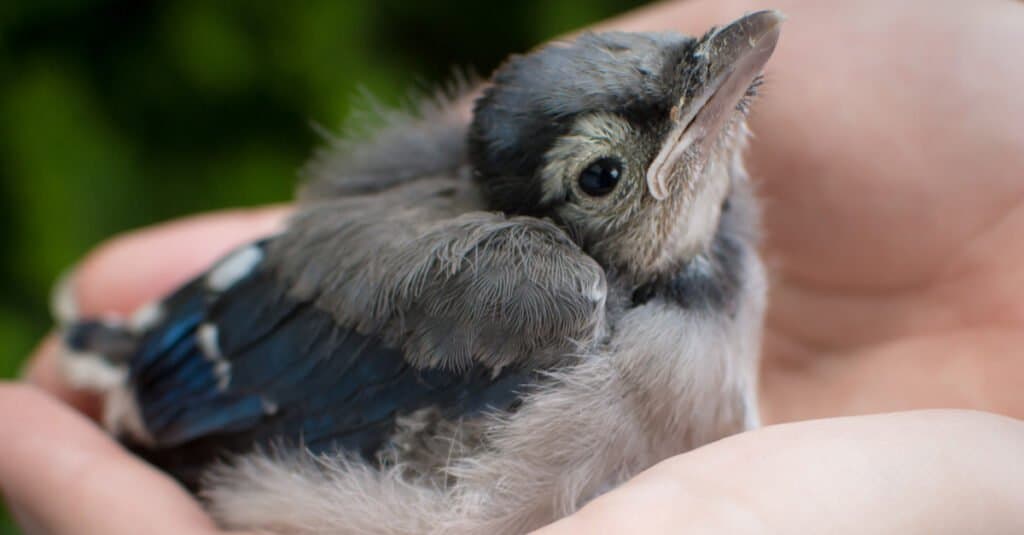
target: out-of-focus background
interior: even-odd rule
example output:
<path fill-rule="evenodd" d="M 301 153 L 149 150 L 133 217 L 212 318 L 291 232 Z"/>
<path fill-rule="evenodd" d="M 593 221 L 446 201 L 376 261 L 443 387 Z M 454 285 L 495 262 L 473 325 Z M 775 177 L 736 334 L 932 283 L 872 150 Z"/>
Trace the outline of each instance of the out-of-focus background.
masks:
<path fill-rule="evenodd" d="M 289 2 L 263 2 L 183 0 L 174 2 L 75 0 L 0 1 L 0 259 L 0 378 L 13 376 L 36 341 L 50 328 L 47 306 L 49 287 L 58 274 L 103 239 L 125 230 L 200 211 L 284 201 L 291 197 L 298 168 L 320 141 L 312 124 L 336 130 L 369 92 L 388 105 L 400 104 L 410 88 L 427 89 L 448 77 L 454 66 L 469 67 L 486 76 L 506 55 L 644 3 L 638 0 L 536 0 L 508 2 L 366 0 Z M 18 533 L 0 511 L 0 533 Z"/>

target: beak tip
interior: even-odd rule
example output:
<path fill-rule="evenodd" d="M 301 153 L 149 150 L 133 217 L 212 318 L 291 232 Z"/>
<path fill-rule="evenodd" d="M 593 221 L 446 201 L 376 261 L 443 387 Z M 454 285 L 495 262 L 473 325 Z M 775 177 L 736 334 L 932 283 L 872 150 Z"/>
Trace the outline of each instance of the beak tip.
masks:
<path fill-rule="evenodd" d="M 788 17 L 781 10 L 771 9 L 752 12 L 740 18 L 741 21 L 746 21 L 753 26 L 767 29 L 777 26 L 786 21 Z"/>
<path fill-rule="evenodd" d="M 788 18 L 786 14 L 780 10 L 776 9 L 768 9 L 755 12 L 755 15 L 759 13 L 766 17 L 771 18 L 775 20 L 777 24 L 779 24 L 786 21 Z"/>
<path fill-rule="evenodd" d="M 719 29 L 710 37 L 709 45 L 721 59 L 725 63 L 731 63 L 749 54 L 762 55 L 764 60 L 773 52 L 780 37 L 782 23 L 786 20 L 786 16 L 779 10 L 763 10 L 747 14 Z"/>
<path fill-rule="evenodd" d="M 748 36 L 751 44 L 777 40 L 781 30 L 781 24 L 787 20 L 786 15 L 778 10 L 763 10 L 748 14 L 738 20 L 734 24 L 742 28 L 742 32 Z"/>

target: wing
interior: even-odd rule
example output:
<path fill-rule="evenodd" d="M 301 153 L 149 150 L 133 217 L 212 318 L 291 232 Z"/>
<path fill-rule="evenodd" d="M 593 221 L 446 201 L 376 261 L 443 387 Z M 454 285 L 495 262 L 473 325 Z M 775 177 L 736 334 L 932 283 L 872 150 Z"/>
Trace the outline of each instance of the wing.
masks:
<path fill-rule="evenodd" d="M 360 332 L 379 334 L 384 341 L 402 349 L 407 359 L 418 365 L 465 368 L 479 362 L 498 368 L 508 365 L 546 366 L 600 339 L 605 332 L 604 315 L 607 286 L 603 269 L 552 222 L 530 217 L 511 217 L 498 213 L 466 210 L 474 205 L 472 200 L 459 200 L 463 190 L 476 191 L 471 181 L 416 181 L 374 196 L 345 198 L 307 206 L 291 222 L 285 236 L 271 245 L 269 253 L 294 295 L 313 300 L 318 307 L 331 313 L 339 324 L 354 326 Z"/>
<path fill-rule="evenodd" d="M 388 446 L 398 417 L 426 408 L 436 408 L 448 419 L 470 418 L 486 410 L 511 410 L 534 376 L 530 370 L 510 367 L 498 373 L 484 365 L 458 370 L 413 367 L 400 351 L 384 344 L 380 339 L 339 326 L 331 315 L 306 302 L 289 296 L 266 263 L 267 241 L 235 252 L 208 274 L 184 286 L 160 305 L 160 320 L 141 337 L 129 367 L 129 381 L 147 436 L 127 437 L 141 454 L 193 487 L 203 469 L 226 454 L 249 451 L 256 447 L 303 446 L 315 452 L 345 451 L 374 463 Z"/>
<path fill-rule="evenodd" d="M 453 422 L 487 411 L 512 411 L 538 374 L 568 361 L 579 345 L 603 333 L 604 272 L 550 222 L 467 210 L 475 205 L 457 180 L 413 181 L 379 194 L 333 200 L 307 206 L 283 234 L 239 250 L 141 316 L 129 338 L 112 326 L 81 324 L 64 338 L 75 351 L 104 353 L 127 362 L 127 385 L 133 405 L 119 417 L 140 425 L 107 425 L 130 433 L 126 437 L 142 455 L 192 486 L 204 468 L 224 455 L 282 443 L 323 451 L 345 451 L 372 461 L 387 456 L 399 418 L 427 408 Z M 135 351 L 123 350 L 128 339 Z"/>

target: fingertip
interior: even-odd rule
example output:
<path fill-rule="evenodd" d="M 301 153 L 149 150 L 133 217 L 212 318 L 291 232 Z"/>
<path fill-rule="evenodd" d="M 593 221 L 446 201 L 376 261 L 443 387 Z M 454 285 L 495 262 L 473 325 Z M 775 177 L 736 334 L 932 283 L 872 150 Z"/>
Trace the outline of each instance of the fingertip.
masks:
<path fill-rule="evenodd" d="M 86 257 L 72 276 L 74 309 L 82 315 L 91 316 L 107 314 L 126 315 L 142 305 L 167 293 L 205 269 L 217 259 L 236 247 L 253 240 L 278 232 L 290 211 L 287 206 L 273 206 L 268 208 L 235 210 L 195 216 L 142 229 L 118 236 L 104 243 Z"/>
<path fill-rule="evenodd" d="M 77 389 L 67 383 L 60 369 L 59 359 L 62 343 L 57 335 L 51 334 L 42 341 L 25 365 L 22 374 L 26 381 L 79 411 L 94 420 L 98 419 L 101 411 L 102 403 L 99 395 L 93 392 Z"/>
<path fill-rule="evenodd" d="M 7 498 L 26 518 L 54 533 L 77 533 L 86 525 L 90 532 L 112 534 L 137 533 L 141 526 L 150 526 L 146 533 L 214 533 L 214 525 L 194 500 L 173 480 L 131 455 L 96 426 L 34 386 L 0 383 L 0 413 L 6 416 L 0 420 L 0 483 Z"/>
<path fill-rule="evenodd" d="M 74 268 L 65 273 L 55 285 L 52 302 L 53 313 L 58 323 L 65 324 L 84 316 L 127 315 L 142 305 L 164 295 L 206 268 L 218 258 L 239 245 L 278 232 L 290 211 L 288 206 L 272 206 L 258 209 L 243 209 L 199 215 L 134 231 L 111 239 L 98 247 Z M 38 347 L 26 364 L 22 374 L 28 382 L 95 419 L 99 415 L 101 404 L 99 396 L 94 393 L 74 388 L 65 381 L 60 369 L 61 343 L 57 335 L 49 335 Z"/>

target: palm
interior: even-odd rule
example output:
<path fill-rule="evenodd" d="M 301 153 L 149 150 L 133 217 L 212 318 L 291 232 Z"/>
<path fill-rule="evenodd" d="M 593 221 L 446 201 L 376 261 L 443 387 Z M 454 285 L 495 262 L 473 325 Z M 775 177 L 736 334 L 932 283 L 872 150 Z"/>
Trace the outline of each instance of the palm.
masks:
<path fill-rule="evenodd" d="M 1024 85 L 1024 69 L 1014 53 L 1024 29 L 1024 4 L 1010 0 L 971 2 L 920 0 L 908 1 L 694 0 L 656 6 L 608 25 L 625 30 L 675 29 L 695 33 L 710 24 L 756 9 L 779 8 L 790 17 L 768 70 L 764 96 L 754 109 L 751 167 L 765 198 L 766 254 L 773 275 L 766 329 L 762 400 L 768 422 L 922 407 L 968 407 L 1024 416 L 1024 395 L 1019 394 L 1024 365 L 1024 256 L 1024 108 L 1018 93 Z"/>
<path fill-rule="evenodd" d="M 1024 5 L 1004 2 L 982 23 L 963 25 L 963 18 L 980 16 L 972 4 L 951 4 L 930 15 L 927 26 L 913 24 L 929 7 L 883 2 L 884 16 L 844 18 L 846 8 L 864 11 L 861 2 L 828 5 L 829 14 L 802 26 L 798 21 L 814 18 L 813 7 L 793 14 L 768 75 L 770 84 L 753 120 L 752 171 L 760 178 L 766 211 L 766 256 L 773 274 L 765 347 L 763 399 L 769 421 L 935 406 L 971 407 L 1024 416 L 1024 398 L 1016 385 L 1024 372 L 1024 248 L 1020 247 L 1024 227 L 1024 109 L 1015 93 L 1024 83 L 1024 71 L 1011 55 L 1001 54 L 1016 28 L 1024 28 Z"/>

